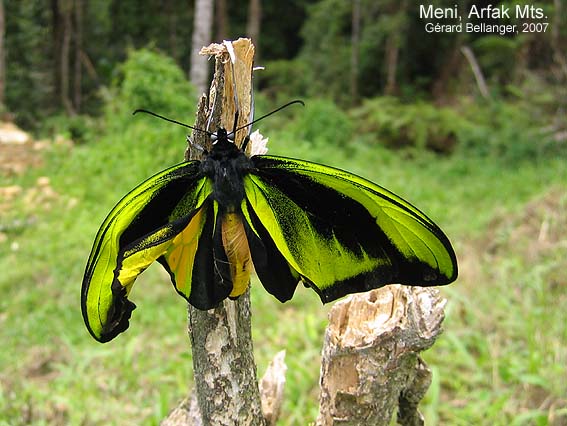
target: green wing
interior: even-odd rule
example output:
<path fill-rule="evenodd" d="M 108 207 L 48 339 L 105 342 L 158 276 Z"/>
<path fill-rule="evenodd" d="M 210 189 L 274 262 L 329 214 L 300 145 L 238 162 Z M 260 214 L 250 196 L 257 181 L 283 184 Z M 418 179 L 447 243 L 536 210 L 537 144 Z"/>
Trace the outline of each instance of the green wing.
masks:
<path fill-rule="evenodd" d="M 125 196 L 113 209 L 104 221 L 97 235 L 85 270 L 81 295 L 81 307 L 86 326 L 93 337 L 102 342 L 106 342 L 128 328 L 130 315 L 135 306 L 127 297 L 137 276 L 157 259 L 170 274 L 177 291 L 195 305 L 209 307 L 226 297 L 231 290 L 213 283 L 223 280 L 213 278 L 219 275 L 214 266 L 216 240 L 214 236 L 217 219 L 215 203 L 211 200 L 212 182 L 200 173 L 199 162 L 187 162 L 172 167 L 148 179 Z"/>
<path fill-rule="evenodd" d="M 341 170 L 305 161 L 267 156 L 251 157 L 255 167 L 244 179 L 246 197 L 241 206 L 247 225 L 247 235 L 256 272 L 266 289 L 282 301 L 291 298 L 299 279 L 316 290 L 324 303 L 350 293 L 365 291 L 392 283 L 423 286 L 446 285 L 457 278 L 457 264 L 455 254 L 448 239 L 436 224 L 415 207 L 389 191 L 360 177 Z"/>

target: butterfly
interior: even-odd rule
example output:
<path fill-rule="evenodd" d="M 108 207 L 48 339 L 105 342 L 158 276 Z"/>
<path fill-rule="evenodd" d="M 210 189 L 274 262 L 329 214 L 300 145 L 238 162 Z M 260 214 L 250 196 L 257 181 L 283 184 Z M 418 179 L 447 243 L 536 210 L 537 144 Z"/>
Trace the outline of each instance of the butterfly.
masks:
<path fill-rule="evenodd" d="M 253 268 L 265 289 L 283 303 L 291 298 L 299 282 L 313 289 L 325 304 L 350 293 L 367 291 L 392 283 L 422 286 L 447 285 L 457 278 L 457 263 L 455 253 L 447 237 L 435 223 L 414 206 L 386 189 L 347 171 L 303 160 L 267 155 L 246 156 L 244 147 L 235 146 L 232 134 L 221 128 L 212 136 L 213 145 L 202 161 L 186 161 L 168 168 L 147 179 L 121 199 L 104 220 L 96 236 L 82 281 L 81 302 L 83 318 L 90 334 L 99 342 L 107 342 L 126 330 L 135 304 L 128 299 L 136 278 L 156 260 L 169 274 L 175 290 L 197 309 L 206 310 L 213 308 L 226 298 L 237 298 L 246 291 Z"/>

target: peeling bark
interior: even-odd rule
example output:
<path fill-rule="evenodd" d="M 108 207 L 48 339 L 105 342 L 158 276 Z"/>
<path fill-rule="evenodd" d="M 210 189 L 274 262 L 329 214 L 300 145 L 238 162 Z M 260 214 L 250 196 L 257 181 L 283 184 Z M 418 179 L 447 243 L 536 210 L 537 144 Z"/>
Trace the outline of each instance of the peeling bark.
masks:
<path fill-rule="evenodd" d="M 207 311 L 201 311 L 189 306 L 190 333 L 193 352 L 194 374 L 198 401 L 204 425 L 264 425 L 252 347 L 249 290 L 236 301 L 226 300 L 217 308 Z M 206 129 L 210 117 L 210 127 L 214 132 L 219 126 L 229 129 L 233 128 L 237 105 L 239 111 L 238 126 L 247 123 L 251 111 L 252 65 L 254 54 L 254 46 L 246 39 L 240 39 L 234 42 L 220 45 L 214 44 L 201 50 L 202 54 L 211 54 L 215 56 L 215 75 L 210 89 L 208 106 L 203 98 L 199 105 L 196 128 Z M 195 141 L 206 149 L 210 149 L 210 142 L 207 135 L 202 132 L 194 132 Z M 247 133 L 243 130 L 236 135 L 235 143 L 240 146 Z"/>
<path fill-rule="evenodd" d="M 202 311 L 189 307 L 190 332 L 193 355 L 194 374 L 198 404 L 200 409 L 203 425 L 264 425 L 252 347 L 249 291 L 235 301 L 226 300 L 217 308 L 207 311 Z"/>
<path fill-rule="evenodd" d="M 365 293 L 352 295 L 334 305 L 329 314 L 329 325 L 326 332 L 322 356 L 320 410 L 316 426 L 364 425 L 383 426 L 389 425 L 394 411 L 399 407 L 398 421 L 405 425 L 419 425 L 424 423 L 416 407 L 430 384 L 430 373 L 417 354 L 432 345 L 440 332 L 445 302 L 436 289 L 392 285 Z"/>

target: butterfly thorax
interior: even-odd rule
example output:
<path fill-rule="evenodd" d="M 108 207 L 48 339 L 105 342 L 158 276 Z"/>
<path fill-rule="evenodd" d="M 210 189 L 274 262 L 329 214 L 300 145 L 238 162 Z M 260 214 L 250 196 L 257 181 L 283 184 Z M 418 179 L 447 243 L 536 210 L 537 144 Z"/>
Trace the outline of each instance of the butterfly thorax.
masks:
<path fill-rule="evenodd" d="M 212 197 L 218 202 L 220 206 L 228 211 L 232 211 L 239 206 L 244 197 L 243 177 L 252 167 L 252 162 L 227 136 L 226 130 L 221 128 L 217 133 L 218 137 L 211 151 L 202 163 L 201 168 L 202 172 L 213 181 L 213 190 Z"/>

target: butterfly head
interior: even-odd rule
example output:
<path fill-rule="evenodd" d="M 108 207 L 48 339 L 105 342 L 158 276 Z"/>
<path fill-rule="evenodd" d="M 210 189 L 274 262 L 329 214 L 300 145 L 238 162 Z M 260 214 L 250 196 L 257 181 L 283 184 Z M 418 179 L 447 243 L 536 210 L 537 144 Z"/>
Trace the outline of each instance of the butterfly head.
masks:
<path fill-rule="evenodd" d="M 218 132 L 213 133 L 210 135 L 212 144 L 215 145 L 220 145 L 228 143 L 233 144 L 234 144 L 234 132 L 228 133 L 225 128 L 220 127 L 217 131 Z"/>

